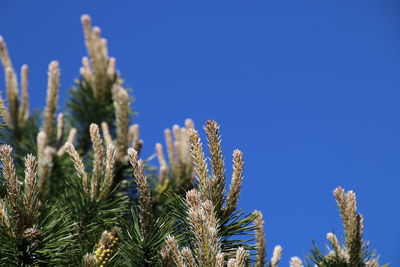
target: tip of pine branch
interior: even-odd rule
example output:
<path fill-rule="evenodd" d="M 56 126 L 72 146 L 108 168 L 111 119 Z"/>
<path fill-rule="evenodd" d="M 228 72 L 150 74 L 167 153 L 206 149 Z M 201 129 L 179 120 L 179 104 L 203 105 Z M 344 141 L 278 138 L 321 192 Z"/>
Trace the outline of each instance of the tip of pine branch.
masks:
<path fill-rule="evenodd" d="M 136 161 L 138 156 L 138 152 L 133 148 L 129 148 L 128 151 L 129 158 Z"/>
<path fill-rule="evenodd" d="M 87 23 L 91 21 L 91 18 L 88 14 L 84 14 L 81 16 L 81 20 L 82 24 L 83 24 Z"/>
<path fill-rule="evenodd" d="M 52 60 L 54 61 L 51 61 L 49 65 L 49 69 L 50 71 L 55 70 L 59 68 L 59 62 L 56 60 Z"/>
<path fill-rule="evenodd" d="M 66 142 L 65 144 L 65 148 L 66 150 L 70 150 L 74 148 L 73 144 L 70 142 Z"/>
<path fill-rule="evenodd" d="M 14 73 L 12 67 L 8 66 L 5 68 L 6 75 L 8 76 L 12 76 Z"/>
<path fill-rule="evenodd" d="M 189 129 L 190 128 L 194 128 L 194 123 L 192 119 L 189 118 L 185 120 L 185 127 Z"/>
<path fill-rule="evenodd" d="M 96 36 L 100 36 L 101 35 L 101 31 L 100 27 L 96 26 L 94 26 L 93 29 L 93 34 Z"/>
<path fill-rule="evenodd" d="M 4 50 L 6 45 L 5 42 L 4 38 L 0 35 L 0 50 Z"/>

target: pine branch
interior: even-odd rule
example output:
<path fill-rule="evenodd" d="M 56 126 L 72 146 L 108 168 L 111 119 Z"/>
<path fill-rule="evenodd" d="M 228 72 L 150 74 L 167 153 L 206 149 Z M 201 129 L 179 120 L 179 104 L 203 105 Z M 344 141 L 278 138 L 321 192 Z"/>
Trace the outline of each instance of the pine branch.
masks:
<path fill-rule="evenodd" d="M 364 241 L 362 237 L 363 229 L 363 222 L 362 215 L 357 212 L 356 194 L 352 191 L 346 192 L 340 186 L 334 190 L 334 194 L 338 206 L 344 229 L 345 235 L 344 245 L 341 246 L 336 236 L 332 233 L 327 233 L 327 238 L 331 245 L 326 255 L 322 252 L 314 242 L 311 250 L 311 254 L 306 255 L 310 262 L 306 263 L 309 265 L 313 262 L 319 267 L 343 266 L 350 267 L 379 266 L 378 262 L 378 258 L 374 251 L 369 249 L 368 243 Z"/>
<path fill-rule="evenodd" d="M 121 238 L 121 255 L 125 262 L 127 260 L 130 266 L 166 266 L 161 264 L 162 260 L 160 251 L 165 244 L 165 240 L 167 236 L 173 233 L 176 223 L 174 219 L 167 210 L 156 219 L 153 225 L 153 230 L 148 238 L 144 240 L 141 230 L 139 212 L 133 208 L 132 208 L 129 216 L 121 220 L 119 226 L 120 231 L 119 235 Z"/>
<path fill-rule="evenodd" d="M 4 199 L 0 201 L 0 240 L 4 241 L 0 247 L 0 255 L 6 255 L 7 258 L 3 259 L 2 263 L 10 264 L 14 262 L 16 266 L 24 266 L 37 264 L 44 261 L 47 264 L 51 262 L 62 262 L 66 263 L 67 258 L 63 249 L 72 242 L 71 236 L 73 225 L 68 214 L 64 212 L 64 209 L 56 205 L 52 206 L 45 206 L 39 211 L 37 178 L 37 163 L 34 155 L 27 155 L 25 159 L 25 176 L 24 183 L 20 184 L 18 180 L 14 163 L 12 157 L 12 150 L 10 146 L 4 145 L 0 147 L 0 156 L 3 166 L 3 174 L 7 183 L 7 190 L 9 193 Z"/>
<path fill-rule="evenodd" d="M 109 88 L 107 97 L 105 97 L 100 100 L 96 99 L 93 94 L 93 90 L 88 82 L 82 79 L 79 79 L 74 87 L 70 89 L 68 99 L 66 103 L 66 117 L 69 125 L 70 125 L 77 129 L 77 141 L 79 150 L 85 153 L 89 150 L 91 142 L 89 131 L 90 124 L 94 123 L 98 125 L 105 121 L 110 127 L 110 132 L 114 135 L 115 130 L 114 124 L 115 116 L 115 110 L 111 94 L 111 88 Z"/>

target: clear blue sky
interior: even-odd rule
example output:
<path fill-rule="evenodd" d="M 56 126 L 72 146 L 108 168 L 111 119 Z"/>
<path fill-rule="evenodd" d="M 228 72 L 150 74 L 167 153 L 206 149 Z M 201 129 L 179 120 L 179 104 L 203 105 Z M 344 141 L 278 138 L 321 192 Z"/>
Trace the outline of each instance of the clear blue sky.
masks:
<path fill-rule="evenodd" d="M 188 117 L 193 118 L 198 128 L 207 119 L 216 119 L 222 126 L 223 144 L 228 166 L 231 166 L 231 151 L 237 147 L 245 153 L 245 179 L 241 203 L 244 210 L 260 209 L 264 214 L 269 257 L 275 244 L 281 244 L 285 250 L 282 266 L 287 266 L 289 258 L 295 255 L 301 256 L 310 249 L 312 237 L 323 246 L 326 232 L 342 229 L 332 190 L 339 185 L 356 191 L 360 210 L 365 216 L 365 237 L 382 255 L 382 263 L 393 262 L 393 266 L 400 266 L 400 8 L 396 1 L 135 1 L 26 1 L 2 0 L 0 4 L 0 33 L 6 39 L 15 67 L 27 62 L 30 67 L 30 90 L 32 107 L 43 107 L 46 87 L 47 65 L 53 59 L 59 59 L 62 71 L 62 101 L 78 72 L 81 58 L 85 53 L 79 15 L 86 13 L 91 15 L 95 25 L 101 26 L 104 36 L 109 39 L 110 55 L 117 57 L 117 65 L 136 98 L 135 109 L 140 113 L 134 120 L 140 124 L 145 145 L 144 155 L 150 155 L 156 142 L 163 141 L 163 129 L 184 121 Z M 4 88 L 3 77 L 0 77 L 0 88 Z"/>

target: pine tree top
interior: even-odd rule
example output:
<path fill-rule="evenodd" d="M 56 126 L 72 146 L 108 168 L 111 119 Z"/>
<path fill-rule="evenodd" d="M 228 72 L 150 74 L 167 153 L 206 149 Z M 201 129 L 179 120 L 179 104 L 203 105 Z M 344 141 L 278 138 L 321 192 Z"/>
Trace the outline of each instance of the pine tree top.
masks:
<path fill-rule="evenodd" d="M 4 39 L 0 36 L 0 57 L 6 76 L 6 101 L 0 100 L 0 113 L 3 123 L 1 133 L 0 160 L 2 164 L 0 199 L 0 266 L 207 266 L 278 266 L 283 250 L 281 246 L 275 246 L 270 260 L 266 261 L 266 245 L 263 216 L 259 210 L 247 215 L 238 207 L 244 176 L 244 154 L 238 150 L 233 150 L 232 176 L 228 179 L 221 145 L 220 126 L 216 121 L 207 121 L 204 126 L 210 158 L 206 158 L 202 142 L 192 120 L 187 119 L 182 127 L 177 125 L 165 130 L 165 153 L 162 143 L 156 143 L 155 153 L 160 166 L 151 166 L 147 160 L 140 159 L 143 143 L 138 124 L 131 124 L 133 112 L 131 107 L 132 99 L 116 68 L 116 59 L 108 55 L 108 41 L 103 38 L 99 27 L 92 27 L 90 17 L 84 14 L 81 18 L 88 57 L 83 57 L 79 77 L 71 88 L 64 108 L 59 107 L 60 66 L 56 60 L 49 64 L 46 105 L 38 115 L 29 111 L 28 66 L 22 65 L 19 82 Z M 345 240 L 341 245 L 334 233 L 328 233 L 329 249 L 325 255 L 315 244 L 305 264 L 321 266 L 379 266 L 378 258 L 363 239 L 363 216 L 357 212 L 355 193 L 338 187 L 334 192 L 345 231 Z M 304 266 L 301 258 L 292 257 L 290 267 Z"/>

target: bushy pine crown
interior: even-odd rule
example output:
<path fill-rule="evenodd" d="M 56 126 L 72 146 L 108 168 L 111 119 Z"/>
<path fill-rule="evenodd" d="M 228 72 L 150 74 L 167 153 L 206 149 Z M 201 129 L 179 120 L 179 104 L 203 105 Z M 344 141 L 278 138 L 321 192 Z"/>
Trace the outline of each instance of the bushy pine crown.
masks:
<path fill-rule="evenodd" d="M 259 210 L 248 215 L 238 208 L 244 173 L 244 161 L 242 151 L 233 151 L 232 177 L 227 179 L 224 158 L 221 147 L 220 126 L 214 121 L 207 121 L 204 126 L 210 158 L 206 158 L 201 140 L 192 120 L 187 119 L 183 127 L 175 125 L 165 131 L 165 145 L 157 143 L 154 150 L 160 166 L 152 166 L 148 159 L 140 160 L 143 143 L 138 124 L 131 124 L 133 102 L 116 67 L 116 59 L 109 56 L 107 40 L 103 38 L 99 27 L 92 27 L 90 17 L 84 14 L 81 19 L 88 56 L 82 58 L 81 75 L 71 89 L 64 109 L 58 108 L 60 76 L 60 64 L 56 60 L 49 63 L 46 105 L 42 112 L 31 112 L 29 108 L 28 65 L 22 65 L 19 81 L 4 40 L 0 36 L 0 57 L 5 73 L 6 100 L 0 99 L 0 113 L 2 120 L 0 158 L 2 169 L 0 192 L 0 266 L 178 266 L 225 267 L 264 266 L 277 267 L 282 257 L 282 246 L 275 246 L 270 261 L 266 261 L 266 245 L 263 216 Z M 328 233 L 329 251 L 324 255 L 315 245 L 304 264 L 322 266 L 379 266 L 376 255 L 368 249 L 362 237 L 364 228 L 362 215 L 357 213 L 355 193 L 338 187 L 334 192 L 345 231 L 345 242 L 341 245 L 334 233 Z M 301 258 L 293 257 L 290 261 L 290 267 L 304 266 Z M 225 186 L 229 179 L 230 187 Z"/>

